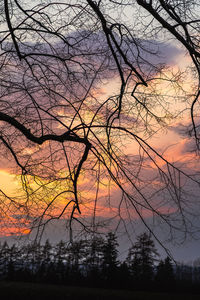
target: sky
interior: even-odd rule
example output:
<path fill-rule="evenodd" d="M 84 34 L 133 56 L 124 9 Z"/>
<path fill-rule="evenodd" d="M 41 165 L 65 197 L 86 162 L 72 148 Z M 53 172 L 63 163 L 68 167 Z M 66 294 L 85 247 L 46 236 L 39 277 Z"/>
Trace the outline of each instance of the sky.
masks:
<path fill-rule="evenodd" d="M 172 162 L 183 162 L 187 169 L 191 165 L 194 170 L 194 161 L 196 164 L 196 157 L 194 141 L 186 135 L 184 126 L 189 122 L 186 114 L 185 118 L 176 119 L 175 122 L 170 122 L 170 127 L 161 129 L 156 135 L 154 135 L 151 140 L 151 145 L 162 151 L 167 159 Z M 174 258 L 179 261 L 189 262 L 199 257 L 199 253 L 200 241 L 188 238 L 185 242 L 178 245 L 173 242 L 164 243 L 170 250 Z M 16 242 L 16 237 L 26 236 L 28 230 L 26 226 L 22 226 L 18 224 L 18 219 L 13 218 L 10 223 L 1 224 L 1 238 L 2 242 L 6 238 L 7 240 Z M 19 189 L 19 179 L 6 168 L 3 162 L 0 174 L 0 189 L 9 194 L 10 195 L 16 195 L 16 189 Z M 44 241 L 47 237 L 53 242 L 57 242 L 61 239 L 68 239 L 69 237 L 65 230 L 66 224 L 64 220 L 61 220 L 48 225 L 43 236 Z M 131 244 L 128 236 L 126 236 L 119 231 L 120 259 L 124 259 Z M 110 217 L 110 215 L 116 212 L 114 207 L 111 212 L 109 207 L 106 208 L 103 203 L 97 207 L 97 216 L 105 219 Z M 146 230 L 139 220 L 138 222 L 134 224 L 134 230 L 132 224 L 127 223 L 134 240 L 137 234 Z M 135 150 L 133 145 L 128 143 L 127 152 L 133 154 Z M 113 197 L 120 197 L 119 192 L 114 188 L 111 193 Z M 163 258 L 166 254 L 160 245 L 156 244 Z M 173 64 L 181 59 L 178 51 L 178 55 L 173 57 Z M 102 184 L 99 194 L 103 197 L 106 193 Z M 83 214 L 88 218 L 91 212 L 86 209 Z M 167 238 L 163 232 L 159 232 L 158 236 Z M 198 169 L 197 164 L 195 169 Z M 134 217 L 138 220 L 137 216 Z"/>
<path fill-rule="evenodd" d="M 192 80 L 187 73 L 181 78 L 179 87 L 167 80 L 171 75 L 176 81 L 178 74 L 178 70 L 186 70 L 191 61 L 180 46 L 171 42 L 155 41 L 151 45 L 151 50 L 159 49 L 159 55 L 141 54 L 152 64 L 163 62 L 168 65 L 168 69 L 160 80 L 157 80 L 158 84 L 152 84 L 151 93 L 147 95 L 149 102 L 149 107 L 162 118 L 167 120 L 160 124 L 153 122 L 150 113 L 147 117 L 147 122 L 151 125 L 153 134 L 147 140 L 153 148 L 160 153 L 171 163 L 180 168 L 186 173 L 199 177 L 199 163 L 194 140 L 188 133 L 191 122 L 189 114 L 190 100 L 184 101 L 182 86 L 190 94 L 191 92 Z M 118 208 L 122 194 L 114 183 L 110 184 L 108 176 L 103 168 L 101 172 L 102 178 L 98 186 L 95 180 L 95 176 L 91 177 L 91 172 L 86 172 L 93 163 L 92 158 L 86 166 L 79 183 L 79 190 L 81 197 L 82 217 L 90 224 L 92 218 L 107 224 L 108 228 L 118 225 L 118 232 L 121 256 L 126 252 L 130 244 L 130 237 L 134 240 L 138 233 L 145 230 L 133 208 L 128 206 L 128 213 L 125 205 L 129 202 L 124 202 L 121 208 L 121 216 L 125 221 L 125 227 L 119 221 Z M 146 168 L 139 171 L 145 180 L 136 182 L 146 196 L 150 195 L 150 203 L 167 218 L 168 214 L 172 216 L 174 226 L 180 225 L 175 207 L 169 202 L 170 192 L 159 192 L 160 183 L 155 175 L 155 162 L 161 170 L 166 170 L 167 166 L 170 174 L 176 181 L 180 180 L 179 189 L 174 191 L 175 187 L 170 186 L 171 191 L 178 193 L 183 197 L 187 220 L 195 225 L 200 225 L 195 209 L 197 210 L 199 193 L 198 185 L 183 173 L 179 179 L 179 172 L 172 170 L 163 159 L 155 158 L 154 152 L 150 153 L 155 159 L 154 164 L 146 153 L 141 154 L 135 141 L 131 140 L 125 135 L 113 136 L 118 142 L 116 146 L 119 153 L 125 152 L 132 168 L 128 172 L 133 176 L 139 168 L 138 161 L 143 157 Z M 12 240 L 16 237 L 27 236 L 31 222 L 41 208 L 44 210 L 49 204 L 51 199 L 48 193 L 53 188 L 57 191 L 63 189 L 62 182 L 57 185 L 51 184 L 48 190 L 42 189 L 44 194 L 39 193 L 36 203 L 31 204 L 32 214 L 26 216 L 19 211 L 10 211 L 10 207 L 6 205 L 5 197 L 0 202 L 4 210 L 2 213 L 3 217 L 0 226 L 1 239 L 7 239 Z M 94 115 L 92 110 L 97 102 L 101 104 L 109 96 L 119 89 L 119 82 L 116 78 L 115 71 L 105 69 L 102 73 L 104 78 L 100 77 L 101 84 L 95 86 L 86 102 L 87 110 L 82 117 L 89 123 Z M 20 189 L 21 176 L 15 174 L 15 169 L 10 168 L 3 156 L 0 161 L 0 189 L 9 195 L 14 197 L 16 201 L 25 201 L 25 192 Z M 175 231 L 173 243 L 167 242 L 167 246 L 177 260 L 189 261 L 198 257 L 198 249 L 200 241 L 192 240 L 190 234 L 183 245 L 182 241 L 184 233 L 180 234 Z M 169 237 L 169 229 L 153 214 L 146 208 L 141 212 L 147 225 L 155 226 L 154 230 L 161 241 L 166 244 L 166 241 Z M 56 242 L 63 237 L 70 238 L 65 232 L 66 223 L 65 218 L 70 217 L 65 214 L 64 218 L 47 225 L 43 239 L 49 238 Z M 37 158 L 38 162 L 41 156 L 37 153 L 42 152 L 44 156 L 53 153 L 58 166 L 62 166 L 62 160 L 56 160 L 56 148 L 49 146 L 48 151 L 44 148 L 21 144 L 18 138 L 18 146 L 25 156 L 32 155 L 32 166 Z M 125 108 L 122 112 L 122 121 L 127 123 L 128 128 L 132 127 L 145 138 L 145 135 L 139 131 L 144 125 L 137 120 L 138 116 L 143 117 L 143 112 L 136 114 L 129 114 L 131 108 L 130 99 L 127 95 Z M 87 45 L 79 43 L 83 47 L 88 48 L 95 53 L 100 45 L 105 43 L 105 38 L 99 33 L 89 35 Z M 61 199 L 56 198 L 54 210 L 58 215 L 66 205 L 64 193 Z M 32 183 L 30 178 L 30 188 L 37 189 L 40 181 L 39 171 L 47 170 L 48 166 L 44 163 L 40 169 L 35 168 L 37 183 Z M 157 100 L 156 106 L 152 103 L 155 95 L 160 92 L 164 99 L 169 99 L 162 107 Z M 70 118 L 64 109 L 59 109 L 58 116 L 62 115 L 65 123 L 70 122 Z M 79 150 L 70 154 L 70 161 L 76 161 L 80 155 Z M 97 122 L 103 123 L 106 112 L 103 108 L 100 112 Z M 148 65 L 143 73 L 151 72 L 155 77 L 159 74 Z M 95 205 L 95 194 L 98 189 L 99 200 L 96 205 L 96 214 L 91 213 Z M 133 190 L 133 196 L 143 203 L 143 199 L 139 192 Z M 90 30 L 71 34 L 71 41 L 79 34 L 87 35 Z M 122 180 L 124 189 L 131 194 L 131 188 L 128 183 Z M 17 74 L 18 78 L 23 78 L 24 70 L 20 69 Z M 103 61 L 102 57 L 95 56 L 94 61 L 99 63 Z M 131 53 L 127 50 L 127 56 L 136 55 L 137 48 Z M 149 40 L 139 40 L 144 45 L 148 46 Z M 61 77 L 65 80 L 66 74 L 60 70 Z M 48 210 L 49 216 L 54 216 L 54 211 Z M 185 188 L 185 195 L 182 195 L 181 187 Z M 129 231 L 129 236 L 124 234 L 125 228 Z M 189 208 L 193 209 L 194 214 L 189 214 Z M 108 61 L 107 66 L 111 67 L 113 62 Z M 59 170 L 62 177 L 65 168 Z M 143 66 L 143 61 L 138 58 L 139 64 Z M 113 218 L 113 223 L 109 223 L 110 218 Z M 103 139 L 101 131 L 98 136 Z M 59 49 L 60 43 L 54 48 Z M 168 110 L 173 113 L 167 115 Z M 139 89 L 138 94 L 144 91 Z M 76 118 L 73 122 L 76 127 Z M 94 171 L 98 170 L 95 164 Z M 128 12 L 130 20 L 132 15 Z M 82 93 L 82 89 L 76 93 Z M 199 236 L 197 232 L 194 237 Z M 23 98 L 25 102 L 29 100 Z M 178 114 L 181 109 L 182 113 Z M 43 101 L 47 101 L 46 97 Z"/>

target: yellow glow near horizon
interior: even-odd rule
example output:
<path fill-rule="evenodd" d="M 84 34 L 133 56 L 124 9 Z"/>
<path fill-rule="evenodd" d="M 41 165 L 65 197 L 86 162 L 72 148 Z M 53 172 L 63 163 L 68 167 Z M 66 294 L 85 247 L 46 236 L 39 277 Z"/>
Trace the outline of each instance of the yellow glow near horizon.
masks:
<path fill-rule="evenodd" d="M 6 193 L 11 196 L 15 196 L 16 194 L 16 189 L 19 188 L 19 185 L 17 181 L 16 175 L 10 174 L 8 171 L 4 170 L 0 170 L 0 189 Z"/>

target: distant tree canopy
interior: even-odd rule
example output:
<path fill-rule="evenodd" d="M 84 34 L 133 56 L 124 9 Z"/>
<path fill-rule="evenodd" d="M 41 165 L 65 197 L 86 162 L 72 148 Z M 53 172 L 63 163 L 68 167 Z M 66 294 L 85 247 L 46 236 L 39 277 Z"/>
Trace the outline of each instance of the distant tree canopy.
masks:
<path fill-rule="evenodd" d="M 42 235 L 45 225 L 51 220 L 64 218 L 71 233 L 74 223 L 82 226 L 87 231 L 97 231 L 107 219 L 114 220 L 115 225 L 127 232 L 131 221 L 138 217 L 154 236 L 158 238 L 146 216 L 154 217 L 154 222 L 164 224 L 167 233 L 173 237 L 175 231 L 192 234 L 194 230 L 190 215 L 198 216 L 199 206 L 194 196 L 199 193 L 200 180 L 193 164 L 190 169 L 180 161 L 176 163 L 166 156 L 163 147 L 156 147 L 151 138 L 164 128 L 173 123 L 175 118 L 189 110 L 184 132 L 193 146 L 194 151 L 199 149 L 199 131 L 200 25 L 199 17 L 200 3 L 194 0 L 109 0 L 29 1 L 5 0 L 0 5 L 0 155 L 2 168 L 7 168 L 17 175 L 21 188 L 14 194 L 0 189 L 0 208 L 2 212 L 1 228 L 10 232 L 18 226 L 21 233 L 36 229 L 36 238 Z M 185 61 L 180 70 L 170 58 L 185 54 Z M 107 213 L 99 214 L 101 209 Z"/>
<path fill-rule="evenodd" d="M 120 261 L 118 255 L 117 239 L 115 233 L 109 232 L 106 238 L 97 236 L 87 237 L 87 239 L 77 240 L 72 243 L 61 241 L 55 245 L 50 244 L 48 240 L 43 244 L 36 243 L 19 246 L 14 245 L 8 246 L 7 242 L 0 244 L 0 280 L 31 281 L 36 282 L 55 283 L 79 286 L 106 287 L 125 288 L 139 290 L 146 290 L 179 291 L 200 291 L 199 287 L 200 279 L 200 268 L 196 266 L 189 266 L 182 264 L 173 264 L 168 256 L 163 260 L 158 259 L 160 258 L 152 238 L 148 234 L 144 233 L 138 236 L 133 246 L 129 249 L 127 257 L 124 261 Z"/>

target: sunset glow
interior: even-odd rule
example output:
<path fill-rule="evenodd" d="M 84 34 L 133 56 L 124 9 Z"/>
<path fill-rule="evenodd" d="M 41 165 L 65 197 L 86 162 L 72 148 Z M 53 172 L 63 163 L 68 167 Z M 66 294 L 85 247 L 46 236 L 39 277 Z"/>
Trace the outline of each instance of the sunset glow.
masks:
<path fill-rule="evenodd" d="M 0 34 L 0 161 L 0 237 L 30 236 L 39 241 L 47 228 L 47 235 L 51 236 L 50 224 L 58 230 L 63 223 L 71 243 L 73 239 L 73 232 L 89 235 L 115 231 L 132 243 L 135 236 L 136 224 L 149 232 L 160 245 L 164 245 L 165 240 L 183 240 L 192 237 L 198 238 L 200 225 L 198 217 L 200 209 L 198 198 L 200 185 L 199 166 L 200 133 L 199 104 L 200 69 L 199 60 L 199 5 L 188 0 L 116 1 L 104 0 L 100 1 L 84 0 L 78 2 L 74 0 L 65 2 L 41 1 L 27 2 L 10 0 L 2 2 L 2 16 Z"/>

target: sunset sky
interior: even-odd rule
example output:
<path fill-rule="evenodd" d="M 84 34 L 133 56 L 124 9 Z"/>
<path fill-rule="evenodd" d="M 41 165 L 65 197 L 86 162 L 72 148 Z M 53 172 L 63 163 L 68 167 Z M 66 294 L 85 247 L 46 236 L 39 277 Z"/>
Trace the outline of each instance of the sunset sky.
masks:
<path fill-rule="evenodd" d="M 122 17 L 129 25 L 135 17 L 133 34 L 137 33 L 137 38 L 129 45 L 129 39 L 116 39 L 127 57 L 128 63 L 120 58 L 113 58 L 107 48 L 107 41 L 97 21 L 93 30 L 89 8 L 86 23 L 75 25 L 68 29 L 68 23 L 64 34 L 49 40 L 35 37 L 28 34 L 21 48 L 25 53 L 33 46 L 34 51 L 47 51 L 47 56 L 38 55 L 31 69 L 14 58 L 9 60 L 2 73 L 6 83 L 10 81 L 9 92 L 2 93 L 2 111 L 12 115 L 29 129 L 24 136 L 15 128 L 8 127 L 1 121 L 2 130 L 18 157 L 18 167 L 14 162 L 12 154 L 2 146 L 0 161 L 0 188 L 1 192 L 0 207 L 1 211 L 0 232 L 1 239 L 28 236 L 30 228 L 42 230 L 43 222 L 47 224 L 43 238 L 50 238 L 53 242 L 66 236 L 64 230 L 74 209 L 77 221 L 85 226 L 99 226 L 101 233 L 117 227 L 121 253 L 125 252 L 138 233 L 145 230 L 145 224 L 151 228 L 163 245 L 170 237 L 172 227 L 174 240 L 167 245 L 177 259 L 191 260 L 197 257 L 200 242 L 192 240 L 192 226 L 194 231 L 194 238 L 199 238 L 199 231 L 194 229 L 200 225 L 198 216 L 199 204 L 199 160 L 191 124 L 190 108 L 194 97 L 196 81 L 190 68 L 192 61 L 181 45 L 167 34 L 162 35 L 159 30 L 155 34 L 148 30 L 151 19 L 142 15 L 143 24 L 137 21 L 134 10 L 127 5 L 122 12 L 115 9 L 109 11 L 112 21 Z M 68 131 L 72 139 L 58 144 L 56 140 L 35 143 L 25 138 L 29 133 L 36 136 L 61 135 Z M 77 135 L 81 142 L 88 137 L 92 147 L 78 177 L 78 193 L 74 192 L 76 172 L 84 156 L 85 144 L 77 144 Z M 68 14 L 69 24 L 80 17 L 85 11 L 76 5 Z M 126 80 L 126 86 L 121 107 L 119 111 L 120 119 L 115 118 L 122 88 L 123 75 Z M 134 87 L 138 79 L 137 72 L 146 80 L 148 87 L 141 84 L 133 94 Z M 185 237 L 184 218 L 188 221 L 188 233 L 185 246 L 181 244 Z M 20 164 L 24 164 L 28 170 L 25 175 L 21 176 Z M 119 76 L 116 59 L 121 63 L 123 74 Z M 78 208 L 74 199 L 78 194 L 81 214 L 78 213 Z M 59 61 L 55 55 L 62 56 L 66 53 L 70 56 Z M 58 17 L 61 18 L 64 11 L 58 7 Z M 54 35 L 58 34 L 58 30 L 56 20 Z M 56 19 L 51 8 L 47 12 Z M 68 63 L 67 68 L 63 68 L 65 59 Z M 52 224 L 48 223 L 49 219 L 54 219 Z M 70 44 L 63 42 L 66 37 Z M 12 44 L 8 37 L 8 47 Z M 2 33 L 7 27 L 3 24 Z M 167 226 L 169 217 L 172 223 Z M 129 34 L 124 26 L 125 34 Z M 71 51 L 70 43 L 74 44 Z M 75 225 L 75 232 L 79 230 Z"/>
<path fill-rule="evenodd" d="M 159 152 L 163 154 L 166 159 L 171 162 L 183 166 L 183 169 L 190 169 L 191 173 L 194 171 L 198 172 L 199 164 L 195 151 L 195 144 L 192 138 L 186 134 L 186 129 L 189 123 L 190 124 L 189 114 L 188 110 L 174 120 L 169 120 L 167 128 L 166 125 L 149 139 L 151 146 L 156 148 Z M 0 189 L 2 190 L 10 196 L 14 196 L 19 195 L 20 186 L 19 181 L 19 177 L 8 169 L 3 159 L 1 160 L 0 183 Z M 20 225 L 23 220 L 23 216 L 19 218 L 15 216 L 9 216 L 1 225 L 1 241 L 5 236 L 9 237 L 25 235 L 29 232 L 27 220 L 25 220 L 24 226 Z M 107 188 L 108 183 L 105 178 L 104 183 L 102 180 L 99 186 L 99 196 L 102 200 L 97 203 L 96 212 L 96 216 L 104 219 L 116 216 L 118 213 L 118 205 L 109 208 L 103 198 L 107 198 L 108 192 Z M 168 244 L 170 249 L 176 258 L 186 260 L 195 259 L 198 255 L 198 246 L 200 246 L 200 242 L 191 240 L 185 244 L 180 246 L 174 246 L 170 243 Z M 90 209 L 94 207 L 94 196 L 96 184 L 94 182 L 94 189 L 90 188 L 90 191 L 84 189 L 90 181 L 90 179 L 83 178 L 82 189 L 83 187 L 82 197 L 87 200 L 83 206 L 81 206 L 82 216 L 86 217 L 91 217 L 92 210 Z M 168 45 L 167 48 L 167 53 L 171 49 L 169 57 L 165 53 L 167 63 L 175 70 L 177 66 L 183 68 L 187 61 L 187 57 L 179 50 L 172 46 Z M 44 239 L 48 237 L 53 241 L 57 241 L 65 236 L 64 229 L 63 220 L 57 221 L 56 225 L 47 227 L 44 237 Z M 126 146 L 126 153 L 132 155 L 137 155 L 137 148 L 134 143 L 126 140 L 124 142 Z M 128 247 L 129 243 L 128 239 L 119 235 L 119 240 L 123 246 L 120 247 L 122 257 Z M 161 83 L 163 93 L 167 95 L 174 93 L 173 89 L 168 85 Z M 113 185 L 111 189 L 111 198 L 120 198 L 120 191 Z M 107 94 L 107 87 L 103 86 L 96 96 L 100 98 L 103 97 Z M 134 210 L 129 209 L 129 212 L 132 219 L 139 220 L 138 216 Z M 188 109 L 187 105 L 184 103 L 177 103 L 175 109 L 177 110 L 182 109 L 183 105 Z M 128 215 L 125 208 L 121 210 L 122 216 L 126 219 Z M 144 215 L 147 219 L 152 218 L 151 213 L 146 212 Z M 138 220 L 138 231 L 145 230 Z M 157 162 L 162 166 L 166 163 L 161 160 Z M 116 83 L 111 81 L 113 91 L 114 90 Z M 62 208 L 62 201 L 57 203 Z M 170 208 L 162 207 L 163 211 Z M 137 234 L 135 231 L 133 234 Z"/>

